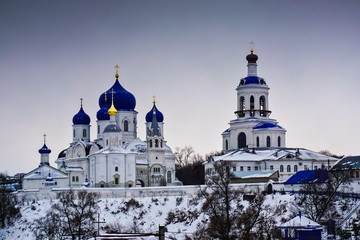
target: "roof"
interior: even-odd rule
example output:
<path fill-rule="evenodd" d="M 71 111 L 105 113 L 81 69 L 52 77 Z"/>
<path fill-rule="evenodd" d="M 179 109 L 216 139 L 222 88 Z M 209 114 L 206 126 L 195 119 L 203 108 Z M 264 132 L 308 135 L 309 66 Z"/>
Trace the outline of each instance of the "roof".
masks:
<path fill-rule="evenodd" d="M 73 118 L 73 124 L 76 125 L 86 125 L 90 124 L 90 118 L 84 111 L 82 105 L 79 111 Z"/>
<path fill-rule="evenodd" d="M 68 178 L 67 174 L 55 168 L 48 165 L 41 165 L 41 166 L 37 168 L 26 174 L 25 175 L 23 179 L 29 179 L 27 180 L 34 179 L 44 179 L 44 180 L 48 178 L 50 173 L 51 178 L 55 179 L 62 178 Z"/>
<path fill-rule="evenodd" d="M 121 132 L 121 131 L 120 127 L 116 124 L 110 124 L 104 129 L 103 133 L 112 132 Z"/>
<path fill-rule="evenodd" d="M 335 170 L 339 170 L 356 169 L 360 169 L 360 156 L 350 156 L 342 159 L 340 161 L 334 165 L 332 169 Z"/>
<path fill-rule="evenodd" d="M 155 102 L 152 108 L 146 115 L 145 119 L 147 123 L 152 122 L 153 118 L 153 109 L 155 109 L 156 114 L 156 118 L 158 122 L 163 122 L 164 118 L 163 114 L 158 110 L 155 104 Z"/>
<path fill-rule="evenodd" d="M 264 178 L 271 177 L 277 171 L 235 171 L 234 173 L 233 171 L 233 176 L 236 178 Z"/>
<path fill-rule="evenodd" d="M 266 86 L 266 83 L 263 78 L 261 78 L 257 76 L 248 76 L 246 77 L 241 79 L 240 82 L 239 86 L 246 85 L 254 84 L 258 85 L 262 85 Z"/>
<path fill-rule="evenodd" d="M 307 227 L 305 228 L 314 227 L 316 228 L 321 227 L 321 225 L 313 221 L 306 217 L 301 215 L 301 212 L 300 214 L 291 219 L 279 227 L 284 228 L 300 228 Z"/>
<path fill-rule="evenodd" d="M 212 156 L 213 161 L 218 161 L 222 160 L 227 161 L 252 161 L 275 160 L 280 160 L 290 158 L 294 159 L 295 158 L 301 160 L 324 160 L 337 161 L 338 159 L 333 157 L 327 156 L 307 149 L 301 148 L 257 148 L 249 149 L 243 148 L 241 149 L 233 150 L 223 155 L 219 156 Z"/>
<path fill-rule="evenodd" d="M 270 129 L 277 129 L 284 130 L 284 128 L 274 123 L 270 122 L 263 122 L 261 123 L 260 123 L 253 127 L 253 130 Z"/>
<path fill-rule="evenodd" d="M 284 184 L 292 184 L 311 183 L 317 183 L 326 182 L 328 179 L 328 171 L 325 169 L 319 169 L 315 170 L 309 170 L 299 171 L 289 178 Z"/>

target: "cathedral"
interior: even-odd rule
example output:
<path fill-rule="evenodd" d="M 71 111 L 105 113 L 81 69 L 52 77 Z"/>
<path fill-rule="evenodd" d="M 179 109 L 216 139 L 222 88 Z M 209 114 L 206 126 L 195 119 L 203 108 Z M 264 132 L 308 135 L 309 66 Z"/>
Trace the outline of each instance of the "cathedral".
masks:
<path fill-rule="evenodd" d="M 116 66 L 115 83 L 106 91 L 99 96 L 99 109 L 97 113 L 97 137 L 93 142 L 90 138 L 90 118 L 84 109 L 82 98 L 79 111 L 72 119 L 72 126 L 73 138 L 69 147 L 60 152 L 56 161 L 57 170 L 49 165 L 49 154 L 51 150 L 47 148 L 44 139 L 44 146 L 38 151 L 41 155 L 40 166 L 24 176 L 24 188 L 39 188 L 45 186 L 74 187 L 136 187 L 160 186 L 182 184 L 175 179 L 175 157 L 172 151 L 164 139 L 164 116 L 158 109 L 154 98 L 152 109 L 146 115 L 146 140 L 142 141 L 137 136 L 137 114 L 135 110 L 136 102 L 134 95 L 125 89 L 119 82 L 118 66 Z M 64 176 L 67 180 L 64 185 Z"/>

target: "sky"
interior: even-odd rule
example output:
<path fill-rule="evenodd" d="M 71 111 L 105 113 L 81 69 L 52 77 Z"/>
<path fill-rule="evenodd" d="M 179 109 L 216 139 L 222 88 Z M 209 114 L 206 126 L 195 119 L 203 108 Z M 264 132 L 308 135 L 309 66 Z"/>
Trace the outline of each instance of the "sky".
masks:
<path fill-rule="evenodd" d="M 47 135 L 46 145 L 51 149 L 50 164 L 54 167 L 58 153 L 69 146 L 72 139 L 72 118 L 80 109 L 80 98 L 84 98 L 84 109 L 91 119 L 91 139 L 96 139 L 96 113 L 99 109 L 98 102 L 99 96 L 113 85 L 116 63 L 120 66 L 120 84 L 136 97 L 138 117 L 138 136 L 145 140 L 145 114 L 151 110 L 154 94 L 158 108 L 164 115 L 165 140 L 172 149 L 190 144 L 198 154 L 203 154 L 222 149 L 221 133 L 229 127 L 228 123 L 236 117 L 236 88 L 241 78 L 247 75 L 247 62 L 245 58 L 250 49 L 249 42 L 253 41 L 255 53 L 259 56 L 258 65 L 258 75 L 264 78 L 270 88 L 269 107 L 272 112 L 271 117 L 278 120 L 279 124 L 287 130 L 286 147 L 303 147 L 314 151 L 327 150 L 339 155 L 360 155 L 359 141 L 357 137 L 360 133 L 359 123 L 360 115 L 359 99 L 360 75 L 360 28 L 359 1 L 211 1 L 79 1 L 33 1 L 1 0 L 0 5 L 0 147 L 0 172 L 11 174 L 30 171 L 38 166 L 41 157 L 38 151 L 43 146 L 43 133 Z"/>

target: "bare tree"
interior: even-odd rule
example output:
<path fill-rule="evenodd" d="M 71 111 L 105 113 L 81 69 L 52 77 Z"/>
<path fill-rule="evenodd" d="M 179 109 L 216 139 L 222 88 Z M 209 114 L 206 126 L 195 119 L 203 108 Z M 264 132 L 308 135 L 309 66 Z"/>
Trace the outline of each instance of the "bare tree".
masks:
<path fill-rule="evenodd" d="M 0 214 L 1 228 L 5 228 L 7 224 L 12 224 L 14 220 L 21 216 L 19 208 L 17 206 L 17 200 L 16 196 L 12 194 L 10 190 L 7 188 L 5 184 L 6 180 L 6 174 L 0 173 L 0 180 L 2 184 L 1 186 L 0 184 Z"/>
<path fill-rule="evenodd" d="M 47 212 L 47 217 L 36 220 L 36 225 L 38 230 L 36 234 L 39 239 L 41 239 L 52 236 L 58 239 L 62 239 L 66 236 L 71 236 L 73 240 L 78 236 L 78 239 L 87 239 L 94 235 L 94 222 L 96 219 L 96 214 L 98 209 L 97 202 L 98 194 L 85 191 L 79 191 L 75 194 L 73 190 L 70 190 L 61 192 L 56 196 L 59 200 L 57 203 L 53 204 L 51 209 Z M 47 227 L 43 225 L 47 223 Z"/>
<path fill-rule="evenodd" d="M 320 220 L 324 217 L 335 219 L 338 214 L 335 206 L 336 200 L 340 197 L 342 188 L 346 185 L 343 184 L 348 182 L 351 174 L 347 171 L 333 171 L 329 173 L 329 177 L 327 181 L 323 182 L 317 182 L 309 183 L 305 184 L 301 187 L 299 197 L 297 197 L 296 202 L 297 206 L 301 209 L 302 213 L 312 220 L 316 222 Z M 325 169 L 317 170 L 318 171 L 326 171 Z"/>
<path fill-rule="evenodd" d="M 176 159 L 176 165 L 180 166 L 178 167 L 183 167 L 187 165 L 191 162 L 193 154 L 195 153 L 194 148 L 191 146 L 187 145 L 182 148 L 176 147 L 175 150 L 174 154 Z"/>

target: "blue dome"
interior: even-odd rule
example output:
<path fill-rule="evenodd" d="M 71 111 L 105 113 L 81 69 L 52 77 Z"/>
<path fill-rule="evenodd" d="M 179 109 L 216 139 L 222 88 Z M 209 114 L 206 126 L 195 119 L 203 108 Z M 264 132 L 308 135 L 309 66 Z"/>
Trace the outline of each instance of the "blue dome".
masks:
<path fill-rule="evenodd" d="M 135 108 L 136 104 L 136 100 L 133 94 L 132 94 L 122 87 L 117 78 L 116 77 L 116 81 L 112 87 L 108 90 L 107 91 L 108 95 L 107 100 L 107 105 L 111 107 L 112 101 L 111 92 L 114 91 L 113 99 L 114 103 L 114 107 L 119 111 L 120 110 L 133 111 Z M 101 94 L 101 95 L 99 99 L 99 105 L 101 109 L 104 106 L 105 102 L 105 93 Z"/>
<path fill-rule="evenodd" d="M 155 107 L 156 114 L 156 118 L 158 122 L 163 122 L 164 118 L 163 114 L 157 109 L 155 104 L 154 104 L 151 110 L 147 113 L 145 118 L 147 123 L 152 122 L 153 116 L 153 110 Z"/>
<path fill-rule="evenodd" d="M 100 120 L 110 120 L 110 116 L 108 112 L 109 108 L 106 102 L 105 103 L 101 109 L 97 112 L 97 119 Z"/>
<path fill-rule="evenodd" d="M 247 76 L 249 77 L 242 78 L 240 81 L 240 82 L 239 86 L 244 85 L 254 84 L 261 85 L 266 85 L 266 83 L 264 79 L 257 76 Z"/>
<path fill-rule="evenodd" d="M 47 154 L 51 153 L 51 150 L 47 147 L 45 143 L 44 143 L 43 147 L 41 149 L 40 148 L 38 152 L 41 154 L 47 153 Z"/>
<path fill-rule="evenodd" d="M 283 129 L 282 127 L 274 123 L 268 122 L 262 122 L 264 123 L 260 123 L 253 127 L 254 130 L 259 129 L 263 129 L 274 128 Z"/>
<path fill-rule="evenodd" d="M 90 118 L 84 111 L 82 107 L 82 105 L 79 111 L 73 118 L 73 124 L 76 125 L 86 125 L 90 124 Z"/>

